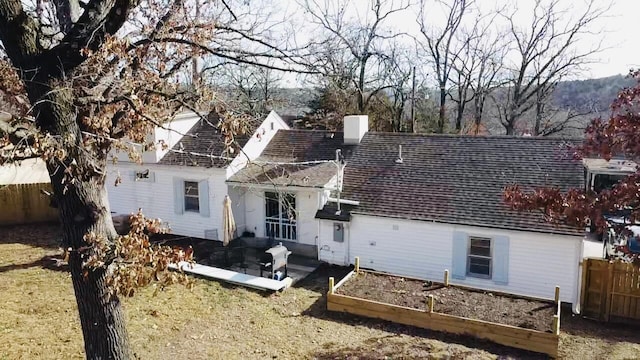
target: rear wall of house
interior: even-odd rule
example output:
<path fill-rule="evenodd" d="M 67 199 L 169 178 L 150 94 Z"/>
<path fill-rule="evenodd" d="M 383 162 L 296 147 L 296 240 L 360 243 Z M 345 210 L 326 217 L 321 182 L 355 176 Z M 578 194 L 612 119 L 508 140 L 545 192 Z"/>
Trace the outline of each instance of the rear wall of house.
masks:
<path fill-rule="evenodd" d="M 318 223 L 315 218 L 319 205 L 320 190 L 310 190 L 296 190 L 286 191 L 296 195 L 297 229 L 297 242 L 303 244 L 312 245 L 316 245 L 318 233 Z M 264 196 L 265 190 L 256 188 L 248 188 L 244 194 L 246 215 L 246 229 L 255 233 L 256 237 L 265 237 L 265 201 Z"/>
<path fill-rule="evenodd" d="M 144 215 L 150 218 L 159 218 L 168 223 L 172 234 L 205 238 L 205 231 L 217 229 L 220 240 L 222 237 L 222 207 L 224 197 L 227 193 L 227 188 L 224 169 L 212 168 L 207 169 L 175 166 L 147 165 L 139 165 L 128 163 L 120 163 L 109 167 L 107 182 L 107 188 L 112 212 L 119 214 L 131 214 L 142 208 Z M 199 213 L 191 212 L 176 213 L 174 202 L 174 178 L 197 182 L 207 180 L 208 184 L 209 216 L 203 216 Z M 150 180 L 135 181 L 135 171 L 143 171 L 147 169 L 151 170 Z M 113 186 L 118 172 L 123 180 L 118 186 Z"/>
<path fill-rule="evenodd" d="M 445 268 L 452 271 L 454 253 L 453 238 L 455 233 L 463 232 L 472 236 L 508 238 L 508 283 L 499 284 L 489 279 L 484 279 L 467 276 L 463 279 L 450 279 L 451 283 L 489 290 L 547 299 L 553 299 L 556 284 L 561 287 L 561 301 L 573 303 L 577 298 L 578 265 L 582 242 L 581 237 L 483 228 L 359 215 L 354 215 L 350 224 L 348 249 L 350 262 L 354 263 L 354 257 L 359 255 L 361 267 L 434 281 L 442 281 Z"/>

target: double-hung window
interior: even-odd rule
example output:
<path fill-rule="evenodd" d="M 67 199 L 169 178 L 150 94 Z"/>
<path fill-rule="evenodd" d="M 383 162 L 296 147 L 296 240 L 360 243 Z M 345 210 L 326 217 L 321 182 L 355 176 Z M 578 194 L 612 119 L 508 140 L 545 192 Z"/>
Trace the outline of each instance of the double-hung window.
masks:
<path fill-rule="evenodd" d="M 469 246 L 467 264 L 467 275 L 475 277 L 486 278 L 490 279 L 492 276 L 492 242 L 491 238 L 475 237 L 469 237 Z"/>
<path fill-rule="evenodd" d="M 198 182 L 190 181 L 184 181 L 184 210 L 194 212 L 200 212 L 199 199 L 199 195 Z"/>

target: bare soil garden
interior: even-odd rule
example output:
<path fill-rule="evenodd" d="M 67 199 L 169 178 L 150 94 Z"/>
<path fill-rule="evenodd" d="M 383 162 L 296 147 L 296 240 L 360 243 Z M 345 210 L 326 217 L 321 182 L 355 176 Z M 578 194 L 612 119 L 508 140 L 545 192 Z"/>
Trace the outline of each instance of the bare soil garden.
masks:
<path fill-rule="evenodd" d="M 452 286 L 446 287 L 440 284 L 401 277 L 368 272 L 361 272 L 347 281 L 338 289 L 337 293 L 390 304 L 420 309 L 426 309 L 429 295 L 434 295 L 434 311 L 441 313 L 541 331 L 551 331 L 555 306 L 553 302 L 526 299 L 484 291 L 478 291 Z"/>

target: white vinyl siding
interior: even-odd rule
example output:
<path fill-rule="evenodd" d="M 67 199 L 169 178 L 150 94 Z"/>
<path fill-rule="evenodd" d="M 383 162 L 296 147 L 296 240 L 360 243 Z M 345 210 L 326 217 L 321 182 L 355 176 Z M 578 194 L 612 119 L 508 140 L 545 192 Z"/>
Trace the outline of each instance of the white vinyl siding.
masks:
<path fill-rule="evenodd" d="M 155 182 L 137 181 L 123 177 L 120 185 L 114 187 L 115 177 L 118 171 L 123 174 L 139 169 L 131 164 L 120 163 L 109 166 L 107 188 L 110 204 L 110 209 L 113 213 L 128 214 L 135 212 L 141 207 L 146 217 L 159 218 L 170 226 L 172 234 L 205 238 L 205 230 L 222 229 L 222 202 L 227 190 L 224 169 L 211 168 L 207 169 L 175 166 L 147 165 L 155 175 Z M 200 212 L 180 211 L 184 205 L 184 180 L 195 181 L 198 185 L 199 201 L 198 205 Z M 204 210 L 208 211 L 208 216 L 203 216 Z M 176 180 L 180 181 L 176 187 Z M 181 199 L 178 203 L 175 198 Z M 177 192 L 180 196 L 174 196 Z"/>
<path fill-rule="evenodd" d="M 361 267 L 434 281 L 442 281 L 445 268 L 451 271 L 451 283 L 483 289 L 548 299 L 553 299 L 555 286 L 561 286 L 561 300 L 573 303 L 576 299 L 579 255 L 582 244 L 582 237 L 520 231 L 504 230 L 369 216 L 354 214 L 350 223 L 348 246 L 349 262 L 353 264 L 354 256 L 359 256 Z M 492 278 L 488 279 L 466 276 L 466 267 L 469 235 L 491 238 L 494 245 L 492 263 Z M 454 260 L 460 257 L 462 266 L 456 270 Z M 332 222 L 326 222 L 330 231 Z"/>

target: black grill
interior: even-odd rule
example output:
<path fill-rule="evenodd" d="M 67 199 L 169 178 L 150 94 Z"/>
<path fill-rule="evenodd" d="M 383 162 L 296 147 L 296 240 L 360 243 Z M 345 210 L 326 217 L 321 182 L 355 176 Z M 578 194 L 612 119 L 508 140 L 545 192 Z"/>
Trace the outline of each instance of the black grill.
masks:
<path fill-rule="evenodd" d="M 274 278 L 277 271 L 284 268 L 284 276 L 287 277 L 287 270 L 288 256 L 292 253 L 286 247 L 281 244 L 279 244 L 265 251 L 260 258 L 260 276 L 262 277 L 264 271 L 270 271 L 270 278 Z"/>

